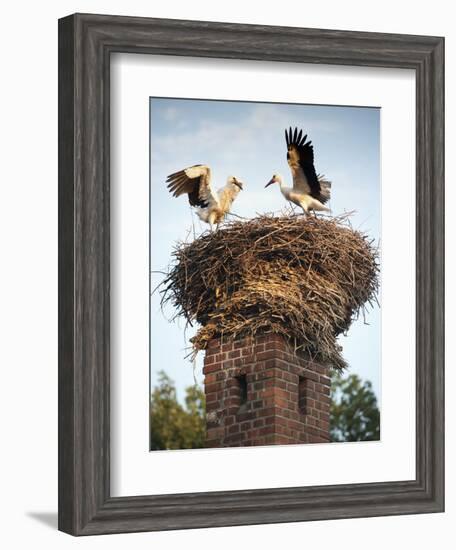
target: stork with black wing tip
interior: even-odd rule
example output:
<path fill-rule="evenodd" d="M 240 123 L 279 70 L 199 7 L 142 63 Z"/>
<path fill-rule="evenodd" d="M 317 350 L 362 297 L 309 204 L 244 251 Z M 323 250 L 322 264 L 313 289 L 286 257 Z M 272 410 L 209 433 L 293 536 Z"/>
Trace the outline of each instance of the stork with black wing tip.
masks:
<path fill-rule="evenodd" d="M 167 177 L 167 187 L 174 197 L 187 193 L 190 205 L 194 207 L 197 215 L 204 222 L 209 224 L 212 231 L 214 223 L 218 227 L 225 217 L 230 211 L 232 204 L 238 194 L 243 188 L 243 182 L 234 176 L 229 176 L 225 186 L 217 191 L 214 191 L 211 185 L 211 171 L 208 165 L 195 165 L 172 174 Z"/>
<path fill-rule="evenodd" d="M 285 134 L 287 149 L 287 160 L 291 170 L 293 181 L 293 187 L 288 187 L 284 186 L 282 176 L 275 173 L 265 187 L 274 183 L 278 183 L 283 196 L 289 201 L 302 208 L 303 212 L 307 215 L 312 211 L 331 211 L 325 204 L 330 198 L 331 183 L 322 176 L 316 174 L 314 163 L 314 154 L 312 142 L 307 140 L 307 135 L 303 135 L 303 131 L 295 128 L 293 133 L 291 126 L 289 130 L 285 130 Z"/>

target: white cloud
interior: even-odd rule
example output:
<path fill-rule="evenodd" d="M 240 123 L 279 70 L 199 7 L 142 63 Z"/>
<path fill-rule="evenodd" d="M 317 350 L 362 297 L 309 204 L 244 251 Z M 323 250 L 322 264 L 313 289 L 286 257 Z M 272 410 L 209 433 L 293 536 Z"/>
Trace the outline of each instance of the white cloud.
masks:
<path fill-rule="evenodd" d="M 192 152 L 195 158 L 203 151 L 207 157 L 215 157 L 220 162 L 233 162 L 239 159 L 240 151 L 243 159 L 252 161 L 261 158 L 261 148 L 274 141 L 281 140 L 282 149 L 277 149 L 277 156 L 283 155 L 283 133 L 285 128 L 289 127 L 296 116 L 292 116 L 286 106 L 280 105 L 252 105 L 250 113 L 243 119 L 238 119 L 227 122 L 223 122 L 209 118 L 203 119 L 190 130 L 175 132 L 165 135 L 154 141 L 154 145 L 156 149 L 153 153 L 154 157 L 165 159 L 171 156 L 175 157 L 176 151 L 181 155 L 188 151 Z M 318 130 L 323 131 L 335 130 L 334 126 L 321 121 L 316 121 L 309 117 L 306 124 L 309 134 Z M 202 162 L 196 160 L 192 162 Z"/>
<path fill-rule="evenodd" d="M 164 109 L 163 108 L 162 114 L 163 118 L 168 122 L 172 122 L 176 120 L 178 116 L 178 109 L 174 107 L 168 107 Z"/>

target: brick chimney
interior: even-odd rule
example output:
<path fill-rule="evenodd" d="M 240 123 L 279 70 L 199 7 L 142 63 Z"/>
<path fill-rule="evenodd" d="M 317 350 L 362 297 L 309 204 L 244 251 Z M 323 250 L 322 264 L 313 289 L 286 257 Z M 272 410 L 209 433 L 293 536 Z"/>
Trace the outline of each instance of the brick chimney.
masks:
<path fill-rule="evenodd" d="M 328 367 L 311 361 L 298 352 L 281 336 L 269 333 L 251 338 L 230 340 L 225 337 L 223 341 L 216 339 L 210 340 L 205 356 L 204 365 L 207 423 L 206 447 L 218 447 L 329 442 L 330 380 Z"/>

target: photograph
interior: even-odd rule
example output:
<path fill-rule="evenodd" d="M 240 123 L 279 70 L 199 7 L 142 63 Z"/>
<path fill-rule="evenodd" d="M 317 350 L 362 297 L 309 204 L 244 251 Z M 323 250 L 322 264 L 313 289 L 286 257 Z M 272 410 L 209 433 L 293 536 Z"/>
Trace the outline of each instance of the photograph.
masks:
<path fill-rule="evenodd" d="M 2 369 L 2 548 L 9 549 L 81 550 L 178 550 L 270 550 L 300 544 L 320 550 L 389 550 L 404 542 L 413 550 L 447 549 L 454 545 L 456 486 L 454 435 L 456 403 L 450 396 L 456 372 L 446 360 L 456 326 L 455 253 L 456 216 L 448 214 L 454 192 L 456 127 L 452 98 L 456 95 L 456 34 L 452 3 L 383 2 L 376 7 L 351 0 L 289 3 L 195 0 L 62 2 L 7 2 L 2 9 L 2 157 L 1 365 Z"/>
<path fill-rule="evenodd" d="M 320 443 L 374 442 L 381 440 L 381 198 L 380 149 L 381 107 L 298 104 L 150 97 L 150 191 L 150 388 L 149 431 L 150 451 Z"/>

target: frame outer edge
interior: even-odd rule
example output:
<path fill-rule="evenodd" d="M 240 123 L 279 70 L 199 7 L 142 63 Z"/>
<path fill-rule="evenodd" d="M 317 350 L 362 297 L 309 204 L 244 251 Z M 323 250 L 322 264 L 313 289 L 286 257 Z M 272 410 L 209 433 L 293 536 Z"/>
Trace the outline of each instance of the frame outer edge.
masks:
<path fill-rule="evenodd" d="M 416 150 L 417 204 L 417 257 L 416 316 L 417 338 L 416 344 L 417 370 L 416 390 L 417 394 L 416 459 L 417 478 L 428 496 L 435 512 L 444 511 L 444 300 L 444 83 L 444 40 L 439 38 L 417 67 L 416 80 L 417 102 L 417 146 Z"/>
<path fill-rule="evenodd" d="M 74 439 L 75 435 L 74 384 L 75 371 L 74 358 L 74 256 L 74 180 L 75 158 L 74 140 L 75 116 L 75 84 L 74 65 L 75 47 L 74 43 L 75 29 L 75 18 L 72 16 L 59 20 L 58 33 L 58 66 L 59 70 L 58 93 L 58 219 L 58 315 L 59 319 L 58 344 L 58 360 L 59 364 L 58 375 L 58 429 L 59 433 L 58 454 L 58 528 L 68 533 L 74 533 L 76 521 L 76 489 L 74 454 L 75 450 Z"/>
<path fill-rule="evenodd" d="M 424 315 L 421 347 L 417 354 L 417 433 L 417 481 L 383 483 L 380 492 L 368 484 L 356 484 L 339 489 L 335 485 L 316 492 L 322 503 L 317 507 L 309 505 L 304 488 L 291 489 L 292 503 L 272 490 L 270 504 L 260 505 L 260 492 L 231 491 L 229 496 L 205 494 L 109 498 L 109 51 L 158 52 L 151 42 L 155 31 L 161 33 L 160 53 L 187 56 L 185 46 L 175 52 L 173 39 L 175 28 L 210 29 L 203 41 L 205 49 L 214 44 L 214 51 L 194 52 L 201 57 L 216 57 L 219 50 L 234 58 L 238 55 L 217 36 L 220 29 L 246 32 L 250 28 L 262 35 L 271 27 L 76 14 L 59 21 L 59 529 L 74 535 L 128 532 L 151 530 L 253 524 L 443 511 L 443 294 L 439 285 L 443 280 L 443 221 L 439 210 L 443 204 L 443 39 L 432 37 L 405 37 L 375 33 L 376 46 L 368 48 L 356 58 L 332 57 L 327 34 L 342 36 L 350 52 L 364 33 L 294 29 L 292 33 L 306 37 L 323 55 L 313 60 L 308 50 L 294 58 L 299 62 L 329 62 L 370 66 L 415 67 L 417 72 L 417 240 L 420 246 L 417 275 L 417 291 L 421 292 L 419 304 Z M 141 44 L 123 47 L 137 30 L 140 25 Z M 435 181 L 435 194 L 431 207 L 425 200 L 433 177 Z M 264 59 L 291 60 L 280 53 L 263 53 Z M 335 501 L 327 503 L 325 496 L 333 489 Z M 282 34 L 293 29 L 273 27 L 275 33 Z M 241 57 L 249 58 L 248 39 Z M 387 40 L 395 36 L 395 47 L 390 49 Z M 367 501 L 359 497 L 360 491 L 368 496 Z M 434 262 L 437 276 L 432 280 Z"/>
<path fill-rule="evenodd" d="M 434 205 L 434 218 L 431 227 L 433 240 L 432 247 L 434 251 L 434 272 L 432 276 L 434 280 L 433 297 L 434 307 L 432 323 L 434 340 L 433 344 L 432 381 L 433 393 L 434 449 L 433 462 L 431 468 L 433 475 L 433 496 L 439 511 L 443 512 L 445 508 L 445 473 L 444 469 L 445 459 L 445 391 L 444 385 L 445 337 L 445 299 L 444 295 L 445 281 L 445 126 L 444 111 L 445 97 L 444 58 L 445 42 L 443 37 L 432 51 L 432 73 L 431 77 L 432 95 L 432 102 L 430 116 L 433 123 L 432 148 L 431 162 L 433 163 L 433 184 L 435 196 Z"/>

